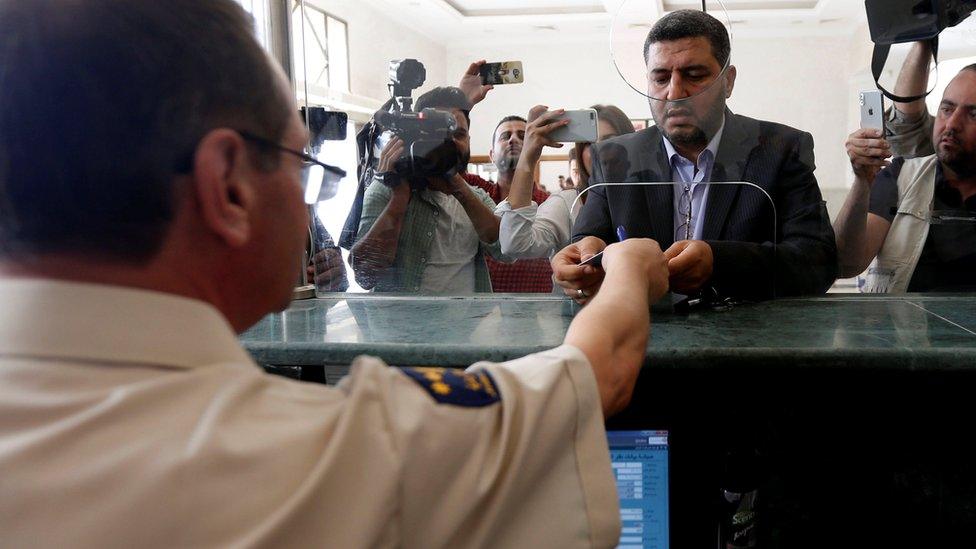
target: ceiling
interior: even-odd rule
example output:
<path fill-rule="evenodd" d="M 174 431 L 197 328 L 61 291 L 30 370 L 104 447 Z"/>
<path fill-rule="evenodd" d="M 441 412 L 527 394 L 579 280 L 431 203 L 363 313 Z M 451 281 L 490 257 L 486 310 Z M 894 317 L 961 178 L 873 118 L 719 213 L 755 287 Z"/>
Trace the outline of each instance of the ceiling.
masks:
<path fill-rule="evenodd" d="M 550 41 L 558 34 L 559 41 L 584 40 L 607 36 L 615 15 L 621 10 L 634 12 L 636 7 L 652 16 L 681 8 L 700 8 L 701 0 L 364 0 L 386 13 L 396 14 L 396 19 L 441 43 L 448 44 L 458 40 L 467 42 L 492 41 L 503 35 L 505 40 L 529 43 Z M 801 35 L 852 35 L 857 28 L 865 24 L 864 5 L 859 0 L 707 0 L 710 13 L 717 13 L 720 1 L 725 7 L 729 18 L 718 16 L 731 23 L 736 36 Z"/>

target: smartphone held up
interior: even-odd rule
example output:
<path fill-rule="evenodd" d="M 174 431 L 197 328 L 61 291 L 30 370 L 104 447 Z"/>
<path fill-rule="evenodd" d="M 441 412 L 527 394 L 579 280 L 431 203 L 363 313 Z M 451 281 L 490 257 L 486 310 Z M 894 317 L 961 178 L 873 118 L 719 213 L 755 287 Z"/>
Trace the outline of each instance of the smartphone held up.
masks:
<path fill-rule="evenodd" d="M 860 127 L 864 129 L 884 130 L 883 118 L 884 108 L 882 92 L 877 90 L 861 92 L 859 97 L 860 111 Z"/>
<path fill-rule="evenodd" d="M 505 62 L 492 62 L 483 64 L 480 68 L 479 71 L 483 85 L 498 85 L 522 83 L 525 79 L 521 61 L 507 61 Z"/>

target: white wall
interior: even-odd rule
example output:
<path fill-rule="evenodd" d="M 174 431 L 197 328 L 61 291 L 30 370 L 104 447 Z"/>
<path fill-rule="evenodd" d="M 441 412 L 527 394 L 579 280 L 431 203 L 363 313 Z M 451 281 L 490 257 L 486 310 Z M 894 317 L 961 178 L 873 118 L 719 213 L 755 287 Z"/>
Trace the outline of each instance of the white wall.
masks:
<path fill-rule="evenodd" d="M 455 85 L 471 61 L 484 58 L 491 61 L 522 60 L 526 76 L 525 84 L 498 86 L 472 113 L 472 154 L 487 154 L 496 121 L 509 114 L 525 115 L 531 106 L 544 103 L 550 107 L 582 108 L 599 102 L 619 105 L 631 118 L 650 118 L 646 100 L 623 83 L 610 61 L 607 38 L 575 38 L 569 34 L 540 32 L 540 39 L 531 45 L 498 38 L 446 46 L 359 0 L 310 0 L 321 8 L 347 21 L 349 28 L 352 94 L 386 100 L 387 64 L 393 58 L 416 57 L 427 66 L 427 82 L 415 96 L 437 85 Z M 780 36 L 748 37 L 738 34 L 733 45 L 733 62 L 738 70 L 738 79 L 729 106 L 735 112 L 757 118 L 783 123 L 810 132 L 814 137 L 818 179 L 833 218 L 839 209 L 850 183 L 851 174 L 844 148 L 845 137 L 858 126 L 857 92 L 873 87 L 869 69 L 871 45 L 865 24 L 853 33 L 815 36 Z M 542 165 L 542 183 L 554 186 L 557 176 L 568 172 L 565 162 L 555 162 Z M 564 150 L 547 150 L 545 154 L 564 155 Z"/>
<path fill-rule="evenodd" d="M 393 19 L 388 14 L 375 9 L 358 0 L 308 0 L 313 4 L 334 16 L 347 21 L 350 62 L 350 90 L 352 94 L 384 101 L 390 97 L 387 87 L 389 61 L 394 59 L 415 58 L 425 64 L 427 72 L 427 82 L 415 96 L 424 91 L 445 82 L 446 48 L 423 34 Z M 452 76 L 453 86 L 457 83 Z"/>

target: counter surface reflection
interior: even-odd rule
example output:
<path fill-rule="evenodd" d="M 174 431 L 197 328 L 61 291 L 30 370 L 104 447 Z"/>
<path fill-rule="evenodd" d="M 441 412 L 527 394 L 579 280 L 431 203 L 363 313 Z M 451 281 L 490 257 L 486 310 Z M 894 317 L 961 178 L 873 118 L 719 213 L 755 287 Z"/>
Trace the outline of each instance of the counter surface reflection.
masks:
<path fill-rule="evenodd" d="M 702 310 L 685 314 L 655 311 L 646 367 L 711 369 L 740 366 L 787 368 L 837 368 L 927 370 L 976 369 L 976 295 L 914 294 L 899 296 L 857 295 L 788 299 L 740 305 L 728 310 Z M 504 294 L 462 298 L 355 296 L 347 294 L 337 298 L 296 301 L 285 312 L 270 315 L 240 337 L 259 363 L 274 365 L 347 365 L 359 354 L 372 354 L 396 365 L 465 366 L 480 360 L 503 361 L 560 345 L 577 306 L 560 297 Z"/>

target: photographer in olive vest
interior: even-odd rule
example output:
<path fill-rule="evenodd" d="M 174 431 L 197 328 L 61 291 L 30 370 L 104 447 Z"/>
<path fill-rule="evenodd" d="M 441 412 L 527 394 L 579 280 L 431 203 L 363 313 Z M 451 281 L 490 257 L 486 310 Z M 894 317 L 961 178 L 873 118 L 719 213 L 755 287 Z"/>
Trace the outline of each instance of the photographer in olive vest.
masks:
<path fill-rule="evenodd" d="M 865 274 L 858 284 L 862 292 L 890 293 L 976 290 L 976 278 L 972 274 L 976 265 L 976 64 L 961 70 L 947 87 L 936 114 L 932 136 L 936 154 L 917 158 L 891 157 L 891 146 L 878 129 L 861 129 L 851 134 L 846 145 L 855 176 L 853 186 L 834 225 L 836 236 L 841 278 Z"/>

